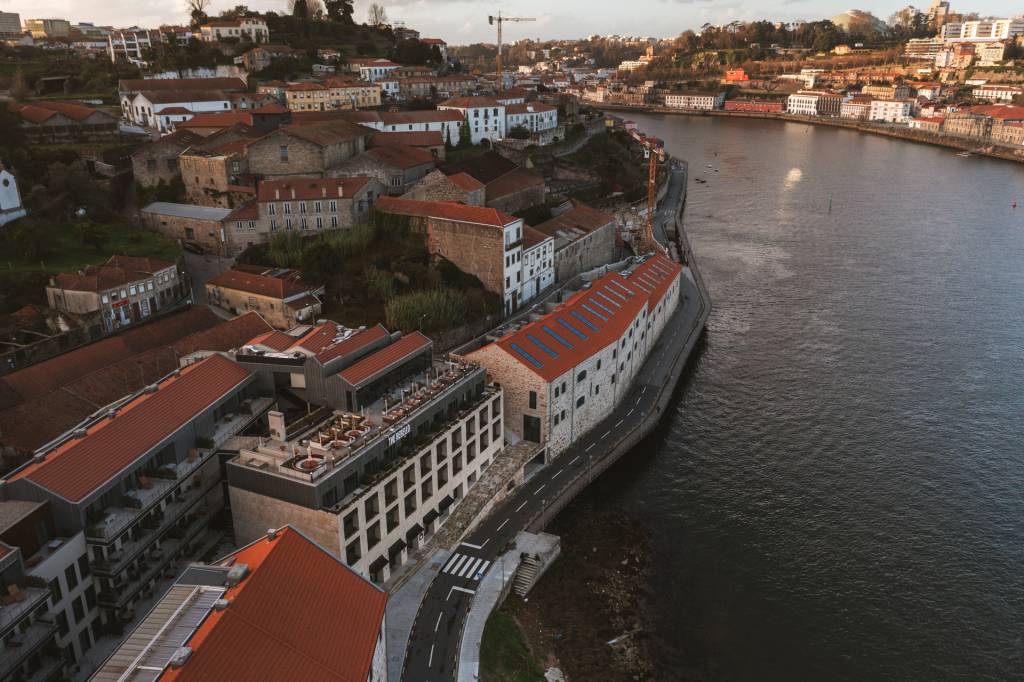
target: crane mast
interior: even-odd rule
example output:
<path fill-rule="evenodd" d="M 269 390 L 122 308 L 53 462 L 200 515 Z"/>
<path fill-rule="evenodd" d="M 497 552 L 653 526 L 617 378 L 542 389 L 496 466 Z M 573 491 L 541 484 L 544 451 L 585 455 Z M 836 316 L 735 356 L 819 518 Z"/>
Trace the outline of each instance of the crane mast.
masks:
<path fill-rule="evenodd" d="M 504 82 L 503 77 L 502 54 L 502 26 L 504 22 L 527 22 L 536 21 L 536 18 L 530 17 L 510 17 L 502 16 L 500 9 L 496 16 L 488 16 L 489 24 L 496 26 L 497 34 L 497 54 L 496 63 L 498 79 L 497 88 L 498 92 L 502 92 Z"/>

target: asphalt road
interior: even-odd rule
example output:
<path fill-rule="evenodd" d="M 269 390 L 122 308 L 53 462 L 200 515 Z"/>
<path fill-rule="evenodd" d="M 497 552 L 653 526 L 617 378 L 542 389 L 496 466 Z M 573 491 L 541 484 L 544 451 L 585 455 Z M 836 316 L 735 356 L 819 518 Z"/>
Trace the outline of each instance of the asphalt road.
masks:
<path fill-rule="evenodd" d="M 627 395 L 610 415 L 495 508 L 491 515 L 459 545 L 434 579 L 424 596 L 411 631 L 402 678 L 403 682 L 427 682 L 455 680 L 458 672 L 458 655 L 464 623 L 479 579 L 494 566 L 494 562 L 518 532 L 527 526 L 546 504 L 580 475 L 589 472 L 591 466 L 611 453 L 626 420 L 637 420 L 653 409 L 674 360 L 685 344 L 701 314 L 699 292 L 685 276 L 681 278 L 683 301 L 665 328 Z"/>

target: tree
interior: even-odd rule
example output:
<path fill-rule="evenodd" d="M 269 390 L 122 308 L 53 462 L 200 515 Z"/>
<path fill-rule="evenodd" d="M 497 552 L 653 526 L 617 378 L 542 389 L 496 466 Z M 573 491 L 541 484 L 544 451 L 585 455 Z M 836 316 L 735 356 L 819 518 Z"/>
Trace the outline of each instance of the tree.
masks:
<path fill-rule="evenodd" d="M 234 8 L 221 12 L 220 17 L 224 19 L 235 19 L 241 17 L 251 16 L 255 13 L 245 5 L 236 5 Z"/>
<path fill-rule="evenodd" d="M 186 7 L 188 11 L 190 19 L 190 27 L 194 29 L 207 22 L 209 18 L 206 10 L 210 7 L 211 0 L 186 0 Z"/>
<path fill-rule="evenodd" d="M 102 251 L 108 240 L 109 235 L 105 227 L 86 219 L 76 221 L 74 225 L 73 231 L 77 239 L 84 244 L 90 246 L 97 252 Z"/>
<path fill-rule="evenodd" d="M 377 27 L 387 23 L 387 17 L 384 7 L 377 3 L 372 3 L 368 9 L 368 22 L 370 26 Z"/>
<path fill-rule="evenodd" d="M 31 91 L 28 85 L 22 70 L 18 69 L 15 73 L 10 86 L 10 93 L 13 99 L 17 101 L 22 101 L 26 99 L 31 95 Z"/>
<path fill-rule="evenodd" d="M 305 19 L 309 17 L 309 7 L 306 0 L 291 0 L 291 14 L 296 17 L 301 19 Z"/>
<path fill-rule="evenodd" d="M 352 0 L 324 0 L 327 16 L 331 19 L 349 25 L 353 24 L 353 18 L 354 8 Z"/>
<path fill-rule="evenodd" d="M 516 125 L 511 128 L 508 133 L 509 138 L 523 140 L 530 138 L 530 132 L 524 125 Z"/>

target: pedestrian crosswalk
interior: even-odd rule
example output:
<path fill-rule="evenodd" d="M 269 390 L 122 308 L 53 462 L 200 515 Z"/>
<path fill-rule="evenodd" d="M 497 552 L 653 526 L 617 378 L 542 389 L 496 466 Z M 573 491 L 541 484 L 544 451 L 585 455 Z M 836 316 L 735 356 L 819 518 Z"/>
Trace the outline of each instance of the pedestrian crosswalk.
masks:
<path fill-rule="evenodd" d="M 456 577 L 465 578 L 475 581 L 479 581 L 486 572 L 491 562 L 483 559 L 466 555 L 456 552 L 451 556 L 442 569 L 442 572 Z"/>

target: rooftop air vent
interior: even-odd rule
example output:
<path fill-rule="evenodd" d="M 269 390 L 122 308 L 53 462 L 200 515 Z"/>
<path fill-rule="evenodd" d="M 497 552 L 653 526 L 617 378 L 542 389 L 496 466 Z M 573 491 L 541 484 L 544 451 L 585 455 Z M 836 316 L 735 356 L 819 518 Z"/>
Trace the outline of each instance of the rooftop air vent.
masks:
<path fill-rule="evenodd" d="M 150 394 L 155 393 L 158 391 L 158 387 L 156 384 L 152 384 L 145 387 L 144 392 Z"/>
<path fill-rule="evenodd" d="M 227 575 L 226 583 L 228 587 L 233 587 L 238 585 L 249 574 L 249 568 L 247 564 L 240 563 L 231 567 L 228 572 Z"/>
<path fill-rule="evenodd" d="M 277 529 L 271 528 L 267 530 L 266 536 L 268 540 L 273 540 L 277 538 L 277 533 L 278 533 Z"/>
<path fill-rule="evenodd" d="M 169 666 L 174 669 L 182 668 L 192 654 L 192 649 L 186 645 L 175 650 L 169 661 Z"/>
<path fill-rule="evenodd" d="M 88 435 L 87 429 L 83 428 L 78 428 L 73 431 L 72 434 L 73 437 L 79 439 L 84 438 Z"/>
<path fill-rule="evenodd" d="M 42 463 L 46 458 L 46 454 L 44 453 L 40 453 L 33 456 L 33 462 L 38 463 Z"/>
<path fill-rule="evenodd" d="M 116 408 L 115 408 L 108 410 L 106 414 L 107 418 L 112 419 L 116 417 L 118 412 Z"/>
<path fill-rule="evenodd" d="M 218 611 L 222 611 L 226 609 L 230 603 L 230 600 L 226 599 L 217 599 L 213 604 L 214 610 Z"/>

